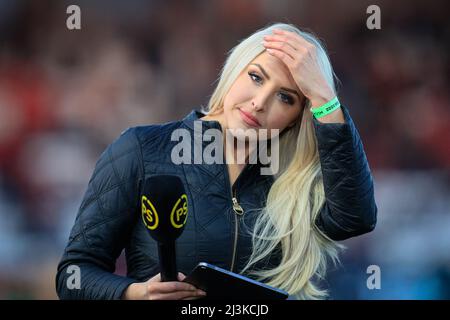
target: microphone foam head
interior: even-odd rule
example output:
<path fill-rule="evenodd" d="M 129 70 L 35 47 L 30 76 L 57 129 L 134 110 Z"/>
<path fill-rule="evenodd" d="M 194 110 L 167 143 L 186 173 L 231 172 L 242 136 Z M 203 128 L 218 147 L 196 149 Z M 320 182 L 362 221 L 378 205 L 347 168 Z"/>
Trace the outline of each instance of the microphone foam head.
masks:
<path fill-rule="evenodd" d="M 146 228 L 154 239 L 159 242 L 164 242 L 173 241 L 181 235 L 187 220 L 188 208 L 188 201 L 184 186 L 180 178 L 173 175 L 159 175 L 148 178 L 144 181 L 141 199 L 141 213 L 143 222 Z"/>

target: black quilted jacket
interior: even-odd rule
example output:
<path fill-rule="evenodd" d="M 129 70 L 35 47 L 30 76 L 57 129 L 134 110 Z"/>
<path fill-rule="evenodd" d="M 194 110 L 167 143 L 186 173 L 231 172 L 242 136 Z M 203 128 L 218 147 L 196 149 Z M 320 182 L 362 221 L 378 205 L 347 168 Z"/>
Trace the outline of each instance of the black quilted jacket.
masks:
<path fill-rule="evenodd" d="M 256 214 L 254 208 L 263 207 L 265 199 L 273 181 L 273 177 L 261 175 L 258 164 L 246 166 L 231 188 L 226 164 L 190 164 L 174 165 L 171 160 L 171 150 L 179 141 L 171 141 L 171 132 L 178 128 L 186 128 L 193 135 L 194 123 L 202 114 L 195 110 L 182 120 L 159 125 L 141 126 L 128 129 L 103 152 L 97 163 L 78 213 L 66 248 L 58 267 L 56 282 L 57 293 L 61 299 L 120 299 L 123 292 L 130 283 L 145 281 L 159 272 L 157 244 L 148 234 L 140 218 L 140 189 L 145 177 L 158 174 L 171 174 L 179 176 L 185 185 L 189 202 L 187 222 L 183 233 L 176 243 L 178 269 L 185 274 L 189 273 L 198 262 L 203 261 L 237 272 L 243 268 L 251 251 L 251 230 Z M 314 124 L 323 176 L 326 201 L 315 223 L 326 235 L 335 240 L 342 240 L 369 232 L 375 228 L 377 209 L 374 199 L 373 181 L 361 140 L 347 109 L 342 105 L 346 123 L 325 124 L 314 119 Z M 67 285 L 71 273 L 67 270 L 70 265 L 77 265 L 81 271 L 81 289 L 69 289 Z M 114 274 L 116 260 L 125 248 L 127 264 L 127 278 Z M 244 210 L 243 216 L 237 216 L 233 209 L 233 196 Z M 203 129 L 215 128 L 220 129 L 219 123 L 214 121 L 202 121 Z M 277 263 L 278 256 L 268 263 Z M 204 142 L 205 147 L 211 142 Z"/>

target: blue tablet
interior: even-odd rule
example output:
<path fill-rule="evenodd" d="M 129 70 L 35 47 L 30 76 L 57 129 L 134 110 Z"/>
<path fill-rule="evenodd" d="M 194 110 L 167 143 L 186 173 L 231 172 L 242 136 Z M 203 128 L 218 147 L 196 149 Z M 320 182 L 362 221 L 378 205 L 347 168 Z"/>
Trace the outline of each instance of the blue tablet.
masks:
<path fill-rule="evenodd" d="M 246 277 L 238 274 L 204 262 L 200 262 L 188 276 L 182 281 L 189 283 L 208 293 L 206 299 L 226 299 L 249 300 L 283 300 L 288 298 L 288 293 L 284 291 Z"/>

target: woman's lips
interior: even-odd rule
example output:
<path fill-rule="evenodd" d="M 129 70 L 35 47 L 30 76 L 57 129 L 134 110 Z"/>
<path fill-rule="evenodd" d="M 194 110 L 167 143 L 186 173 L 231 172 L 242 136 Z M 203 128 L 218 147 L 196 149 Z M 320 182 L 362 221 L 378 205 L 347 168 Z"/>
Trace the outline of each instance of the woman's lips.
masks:
<path fill-rule="evenodd" d="M 250 126 L 255 127 L 259 127 L 261 126 L 257 119 L 255 118 L 250 114 L 246 112 L 241 109 L 239 109 L 240 115 L 244 122 Z"/>

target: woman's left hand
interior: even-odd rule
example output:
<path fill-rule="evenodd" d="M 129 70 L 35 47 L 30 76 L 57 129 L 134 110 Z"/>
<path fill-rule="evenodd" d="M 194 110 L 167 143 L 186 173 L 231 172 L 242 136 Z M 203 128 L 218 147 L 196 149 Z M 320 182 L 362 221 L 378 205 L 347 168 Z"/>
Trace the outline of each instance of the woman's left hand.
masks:
<path fill-rule="evenodd" d="M 288 68 L 299 89 L 301 90 L 305 97 L 309 99 L 313 108 L 318 107 L 322 105 L 335 97 L 334 90 L 329 86 L 320 69 L 317 54 L 317 48 L 298 34 L 284 30 L 274 30 L 273 35 L 265 36 L 263 44 L 268 53 L 282 60 Z"/>

